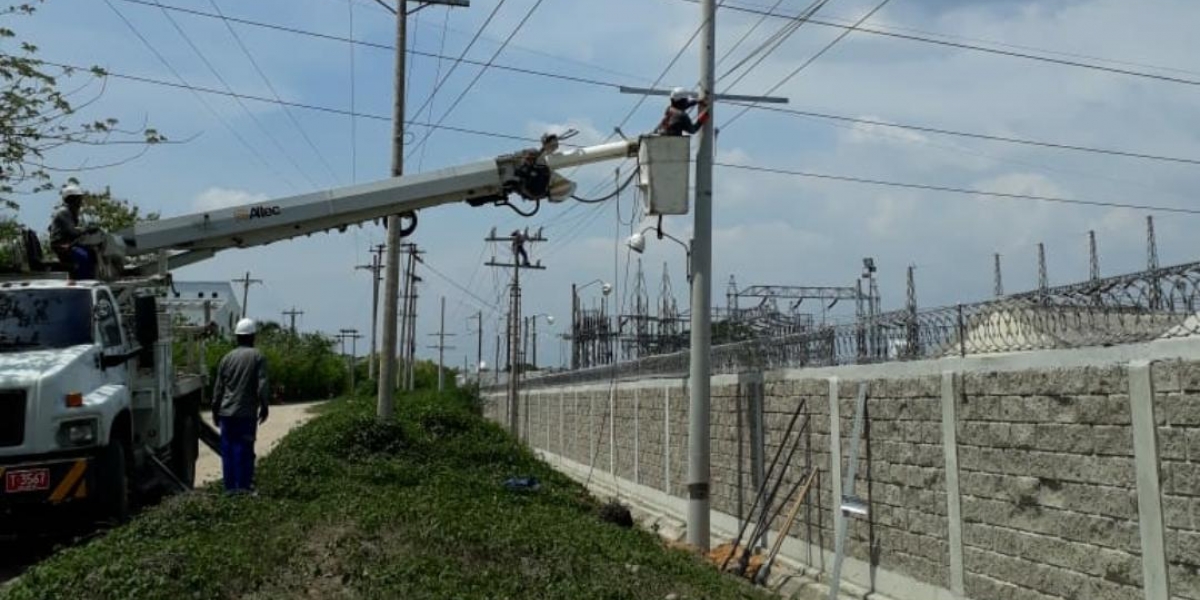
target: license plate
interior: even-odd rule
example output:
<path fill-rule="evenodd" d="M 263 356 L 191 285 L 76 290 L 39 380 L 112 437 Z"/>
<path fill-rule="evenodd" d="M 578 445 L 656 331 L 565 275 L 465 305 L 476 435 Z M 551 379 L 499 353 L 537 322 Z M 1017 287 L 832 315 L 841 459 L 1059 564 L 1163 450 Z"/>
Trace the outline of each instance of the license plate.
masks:
<path fill-rule="evenodd" d="M 15 493 L 40 491 L 49 489 L 50 481 L 50 476 L 49 469 L 43 468 L 38 469 L 30 469 L 14 471 L 10 471 L 6 473 L 5 488 L 6 493 Z"/>

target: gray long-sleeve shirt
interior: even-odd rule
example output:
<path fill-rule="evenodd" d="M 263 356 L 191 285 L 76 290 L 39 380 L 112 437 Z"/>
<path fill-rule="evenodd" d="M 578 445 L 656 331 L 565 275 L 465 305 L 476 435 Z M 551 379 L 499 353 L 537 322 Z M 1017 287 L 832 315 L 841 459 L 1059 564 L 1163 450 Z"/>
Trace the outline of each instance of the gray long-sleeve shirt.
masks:
<path fill-rule="evenodd" d="M 251 347 L 240 347 L 231 351 L 222 358 L 218 365 L 213 395 L 213 404 L 219 417 L 245 418 L 257 418 L 259 406 L 268 404 L 270 400 L 266 360 L 262 353 Z"/>
<path fill-rule="evenodd" d="M 49 240 L 52 245 L 68 245 L 72 243 L 83 233 L 79 226 L 77 216 L 65 205 L 60 205 L 53 213 L 49 229 Z"/>

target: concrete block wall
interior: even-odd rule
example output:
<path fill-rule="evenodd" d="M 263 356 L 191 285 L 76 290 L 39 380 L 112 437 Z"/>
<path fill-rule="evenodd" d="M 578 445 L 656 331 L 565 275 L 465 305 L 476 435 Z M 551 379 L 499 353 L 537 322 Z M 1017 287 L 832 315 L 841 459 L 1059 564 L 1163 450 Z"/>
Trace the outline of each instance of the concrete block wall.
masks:
<path fill-rule="evenodd" d="M 1181 341 L 1106 349 L 1040 352 L 1020 355 L 715 376 L 711 383 L 711 496 L 714 519 L 730 537 L 746 517 L 775 455 L 783 463 L 793 443 L 798 448 L 788 463 L 773 508 L 772 532 L 781 530 L 794 485 L 815 469 L 816 484 L 784 544 L 785 557 L 827 578 L 832 571 L 837 525 L 844 518 L 849 528 L 843 581 L 886 598 L 921 600 L 932 598 L 992 600 L 1097 599 L 1200 600 L 1200 341 Z M 685 380 L 647 379 L 556 387 L 530 387 L 523 400 L 523 439 L 569 473 L 610 475 L 628 500 L 644 499 L 681 510 L 686 493 L 688 399 Z M 854 495 L 868 504 L 867 517 L 845 517 L 840 508 L 854 422 L 858 386 L 866 385 L 867 398 Z M 500 393 L 485 396 L 487 416 L 507 425 L 505 397 Z M 793 414 L 797 425 L 785 441 Z"/>

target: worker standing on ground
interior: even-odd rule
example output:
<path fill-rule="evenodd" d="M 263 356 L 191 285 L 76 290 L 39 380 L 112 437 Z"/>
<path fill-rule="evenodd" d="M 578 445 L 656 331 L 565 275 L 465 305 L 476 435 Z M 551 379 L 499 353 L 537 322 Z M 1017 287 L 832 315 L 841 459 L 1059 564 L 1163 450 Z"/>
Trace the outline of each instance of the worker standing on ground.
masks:
<path fill-rule="evenodd" d="M 77 243 L 80 237 L 89 232 L 79 226 L 80 213 L 84 198 L 84 190 L 73 184 L 69 184 L 61 190 L 62 204 L 54 211 L 49 228 L 49 240 L 51 248 L 60 262 L 69 268 L 71 278 L 75 280 L 89 280 L 96 278 L 96 258 L 91 250 Z"/>
<path fill-rule="evenodd" d="M 693 99 L 690 93 L 682 88 L 675 88 L 670 94 L 670 105 L 666 110 L 663 118 L 655 132 L 656 134 L 672 136 L 681 136 L 685 134 L 695 134 L 708 122 L 709 114 L 706 101 Z M 687 111 L 695 106 L 700 106 L 702 110 L 694 122 Z"/>
<path fill-rule="evenodd" d="M 212 402 L 213 420 L 220 427 L 223 476 L 226 491 L 230 493 L 245 493 L 253 490 L 255 462 L 254 445 L 258 426 L 268 419 L 270 396 L 266 360 L 262 353 L 255 348 L 256 322 L 244 317 L 236 324 L 235 331 L 238 347 L 226 354 L 218 364 Z"/>

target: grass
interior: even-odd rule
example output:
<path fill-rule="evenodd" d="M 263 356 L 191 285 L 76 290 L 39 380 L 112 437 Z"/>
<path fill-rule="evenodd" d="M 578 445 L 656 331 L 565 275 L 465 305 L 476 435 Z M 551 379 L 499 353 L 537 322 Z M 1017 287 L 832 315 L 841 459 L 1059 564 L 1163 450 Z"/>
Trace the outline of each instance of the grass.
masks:
<path fill-rule="evenodd" d="M 63 598 L 247 598 L 561 599 L 584 600 L 639 598 L 767 598 L 743 582 L 726 577 L 682 551 L 666 549 L 652 533 L 606 524 L 597 515 L 600 503 L 577 484 L 546 466 L 499 428 L 476 415 L 469 396 L 458 392 L 441 397 L 424 392 L 402 398 L 395 423 L 376 422 L 370 399 L 342 401 L 290 435 L 259 466 L 257 497 L 225 497 L 214 486 L 171 500 L 85 546 L 67 549 L 28 572 L 0 595 L 14 599 Z M 511 492 L 502 483 L 510 477 L 530 475 L 542 481 L 537 492 Z"/>

